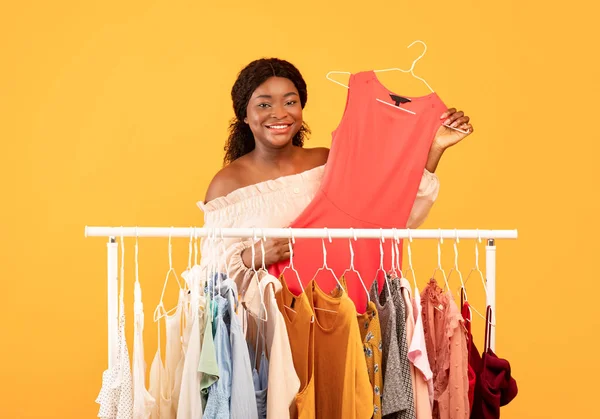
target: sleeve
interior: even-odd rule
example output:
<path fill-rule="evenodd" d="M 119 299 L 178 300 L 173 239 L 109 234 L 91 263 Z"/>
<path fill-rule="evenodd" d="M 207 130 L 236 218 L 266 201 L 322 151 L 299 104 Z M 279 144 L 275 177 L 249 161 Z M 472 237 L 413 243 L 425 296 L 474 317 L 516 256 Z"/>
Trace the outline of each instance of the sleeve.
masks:
<path fill-rule="evenodd" d="M 251 276 L 246 274 L 251 270 L 244 265 L 241 255 L 244 250 L 252 246 L 252 239 L 241 240 L 234 238 L 226 238 L 222 240 L 218 239 L 216 244 L 208 238 L 202 238 L 201 247 L 201 262 L 200 264 L 202 277 L 205 278 L 216 270 L 220 272 L 227 272 L 228 276 L 235 282 L 240 295 L 244 295 Z M 225 227 L 221 226 L 205 224 L 204 228 Z"/>
<path fill-rule="evenodd" d="M 426 169 L 425 168 L 412 209 L 407 222 L 407 228 L 417 228 L 424 222 L 437 198 L 439 191 L 439 180 L 437 176 Z"/>

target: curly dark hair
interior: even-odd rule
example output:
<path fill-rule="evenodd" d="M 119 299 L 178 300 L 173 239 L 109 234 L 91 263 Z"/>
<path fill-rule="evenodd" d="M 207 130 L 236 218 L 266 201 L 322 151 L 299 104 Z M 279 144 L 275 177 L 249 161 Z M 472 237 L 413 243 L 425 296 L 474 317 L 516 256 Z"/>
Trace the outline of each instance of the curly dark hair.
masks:
<path fill-rule="evenodd" d="M 244 121 L 247 111 L 247 106 L 254 91 L 271 76 L 286 78 L 293 82 L 300 96 L 301 107 L 304 108 L 307 101 L 307 86 L 300 72 L 294 65 L 287 61 L 275 58 L 263 58 L 254 61 L 247 65 L 239 74 L 232 88 L 231 94 L 235 116 L 230 122 L 229 131 L 229 136 L 224 148 L 225 152 L 224 166 L 252 151 L 255 147 L 255 140 L 250 128 Z M 292 145 L 302 147 L 310 131 L 304 122 L 300 129 L 293 138 Z"/>

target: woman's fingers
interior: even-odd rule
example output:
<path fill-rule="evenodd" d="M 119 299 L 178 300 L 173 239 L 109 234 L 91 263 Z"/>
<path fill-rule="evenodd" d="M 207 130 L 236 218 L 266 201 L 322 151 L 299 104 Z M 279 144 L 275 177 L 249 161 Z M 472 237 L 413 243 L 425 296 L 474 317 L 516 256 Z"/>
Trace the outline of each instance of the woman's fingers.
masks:
<path fill-rule="evenodd" d="M 456 128 L 464 124 L 466 124 L 469 122 L 470 118 L 467 116 L 463 116 L 458 118 L 450 124 L 450 126 Z"/>
<path fill-rule="evenodd" d="M 450 108 L 441 115 L 440 119 L 444 119 L 449 117 L 451 115 L 456 112 L 456 108 Z"/>

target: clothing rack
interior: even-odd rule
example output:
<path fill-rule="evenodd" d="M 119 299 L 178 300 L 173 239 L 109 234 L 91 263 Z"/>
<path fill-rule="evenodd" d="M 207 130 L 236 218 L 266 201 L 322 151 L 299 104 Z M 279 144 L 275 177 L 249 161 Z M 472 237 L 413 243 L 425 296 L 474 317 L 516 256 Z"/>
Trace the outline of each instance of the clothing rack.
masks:
<path fill-rule="evenodd" d="M 496 308 L 496 239 L 516 239 L 518 235 L 517 230 L 443 229 L 360 229 L 294 228 L 213 228 L 177 227 L 107 227 L 85 226 L 85 237 L 108 237 L 107 251 L 108 309 L 108 357 L 109 369 L 112 365 L 117 353 L 118 315 L 118 250 L 117 237 L 142 237 L 197 238 L 201 237 L 230 238 L 313 238 L 330 240 L 343 238 L 380 239 L 436 239 L 441 241 L 445 239 L 469 239 L 486 240 L 486 304 L 492 308 L 493 316 L 493 326 L 497 325 Z M 495 327 L 492 327 L 489 346 L 495 351 Z"/>

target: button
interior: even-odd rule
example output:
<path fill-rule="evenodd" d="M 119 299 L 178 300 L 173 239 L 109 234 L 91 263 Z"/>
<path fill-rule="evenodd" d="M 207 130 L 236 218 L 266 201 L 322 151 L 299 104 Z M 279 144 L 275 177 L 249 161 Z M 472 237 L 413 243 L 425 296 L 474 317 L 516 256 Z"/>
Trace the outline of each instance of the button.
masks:
<path fill-rule="evenodd" d="M 294 193 L 298 194 L 300 191 L 301 190 L 297 187 L 293 189 Z"/>

